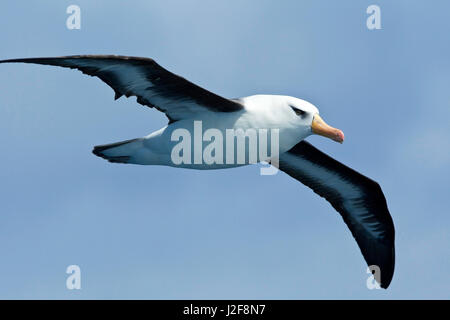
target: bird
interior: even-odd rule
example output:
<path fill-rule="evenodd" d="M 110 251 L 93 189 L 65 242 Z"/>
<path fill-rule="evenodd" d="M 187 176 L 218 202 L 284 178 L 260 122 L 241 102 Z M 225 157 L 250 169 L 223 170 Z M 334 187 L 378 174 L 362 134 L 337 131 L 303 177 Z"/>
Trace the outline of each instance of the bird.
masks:
<path fill-rule="evenodd" d="M 320 135 L 340 143 L 344 141 L 344 132 L 329 125 L 322 119 L 316 106 L 304 100 L 289 96 L 263 94 L 234 99 L 225 98 L 201 87 L 165 69 L 150 58 L 110 55 L 74 55 L 72 56 L 0 60 L 0 63 L 28 63 L 63 67 L 78 70 L 85 74 L 99 78 L 114 90 L 116 100 L 123 96 L 135 96 L 138 103 L 144 106 L 157 109 L 167 116 L 168 122 L 166 126 L 144 137 L 103 145 L 95 146 L 92 153 L 113 163 L 125 163 L 147 165 L 161 165 L 194 169 L 222 169 L 250 164 L 249 160 L 240 163 L 231 161 L 226 163 L 218 161 L 209 164 L 187 160 L 176 165 L 173 160 L 173 148 L 181 139 L 173 139 L 176 132 L 184 129 L 189 133 L 195 131 L 196 124 L 201 123 L 203 129 L 214 129 L 216 143 L 218 134 L 230 130 L 271 129 L 270 137 L 278 136 L 278 156 L 258 156 L 256 162 L 276 160 L 278 169 L 305 185 L 327 201 L 341 216 L 354 238 L 377 284 L 387 290 L 393 277 L 395 264 L 395 228 L 383 191 L 378 183 L 327 155 L 305 140 L 309 135 Z M 192 146 L 188 143 L 182 156 L 188 155 Z M 216 154 L 221 153 L 218 147 Z M 246 150 L 245 156 L 250 157 Z"/>

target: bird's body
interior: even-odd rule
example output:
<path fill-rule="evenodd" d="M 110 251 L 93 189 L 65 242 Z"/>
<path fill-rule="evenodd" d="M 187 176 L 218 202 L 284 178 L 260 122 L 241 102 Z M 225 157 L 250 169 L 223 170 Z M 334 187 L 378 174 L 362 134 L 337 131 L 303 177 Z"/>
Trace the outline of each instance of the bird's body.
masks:
<path fill-rule="evenodd" d="M 367 263 L 374 272 L 374 279 L 384 288 L 388 288 L 393 276 L 395 261 L 395 230 L 384 195 L 378 183 L 333 159 L 303 140 L 311 134 L 318 134 L 342 143 L 344 139 L 343 132 L 328 125 L 320 118 L 318 109 L 310 103 L 293 97 L 272 95 L 258 95 L 237 99 L 227 99 L 208 91 L 161 67 L 153 59 L 121 56 L 67 56 L 69 57 L 14 59 L 0 61 L 0 63 L 19 62 L 58 66 L 77 69 L 89 75 L 98 77 L 114 89 L 116 100 L 122 96 L 136 96 L 138 103 L 165 113 L 169 120 L 169 124 L 145 137 L 94 147 L 93 153 L 111 162 L 150 165 L 160 165 L 196 169 L 223 169 L 267 160 L 277 164 L 278 168 L 309 187 L 316 193 L 327 200 L 340 214 L 357 242 Z M 238 141 L 243 136 L 242 144 L 228 148 L 230 141 Z M 257 136 L 257 143 L 252 143 L 252 134 Z M 228 133 L 232 139 L 228 140 Z"/>
<path fill-rule="evenodd" d="M 256 134 L 256 145 L 257 162 L 265 161 L 269 159 L 271 146 L 270 139 L 270 133 L 273 129 L 278 131 L 278 152 L 283 153 L 289 150 L 299 142 L 313 133 L 306 127 L 301 127 L 305 130 L 299 130 L 298 123 L 292 120 L 288 104 L 295 104 L 313 110 L 317 109 L 306 101 L 292 97 L 275 95 L 257 95 L 236 99 L 243 106 L 242 110 L 226 113 L 220 113 L 207 111 L 194 117 L 176 121 L 144 137 L 131 140 L 126 143 L 119 143 L 97 147 L 94 153 L 107 159 L 123 160 L 118 162 L 147 165 L 161 165 L 204 170 L 221 169 L 251 164 L 249 153 L 249 140 L 243 148 L 245 163 L 237 163 L 237 151 L 234 155 L 233 160 L 226 164 L 226 144 L 237 143 L 234 135 L 232 142 L 227 138 L 227 132 L 241 130 L 244 134 L 248 130 L 254 130 Z M 223 140 L 223 164 L 207 164 L 203 161 L 195 164 L 193 160 L 188 163 L 174 164 L 171 158 L 172 151 L 178 141 L 171 138 L 178 129 L 187 130 L 191 139 L 191 156 L 197 146 L 202 155 L 210 142 L 204 140 L 202 135 L 210 129 L 217 130 Z M 268 142 L 263 148 L 267 148 L 268 157 L 260 158 L 260 130 L 266 130 L 265 134 Z M 195 129 L 196 124 L 200 131 Z"/>

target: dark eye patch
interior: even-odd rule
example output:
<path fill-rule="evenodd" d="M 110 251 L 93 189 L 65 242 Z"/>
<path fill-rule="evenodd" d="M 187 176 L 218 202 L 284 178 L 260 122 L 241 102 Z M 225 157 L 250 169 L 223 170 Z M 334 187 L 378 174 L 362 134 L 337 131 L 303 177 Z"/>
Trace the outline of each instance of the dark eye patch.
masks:
<path fill-rule="evenodd" d="M 306 112 L 302 110 L 292 106 L 291 104 L 290 106 L 293 110 L 298 116 L 302 116 L 303 117 L 306 113 Z"/>

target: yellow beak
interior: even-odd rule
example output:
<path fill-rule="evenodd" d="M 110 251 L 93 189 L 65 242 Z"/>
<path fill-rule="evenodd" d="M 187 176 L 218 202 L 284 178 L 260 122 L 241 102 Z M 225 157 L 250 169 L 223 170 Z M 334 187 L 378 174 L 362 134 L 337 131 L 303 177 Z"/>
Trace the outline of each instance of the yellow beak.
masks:
<path fill-rule="evenodd" d="M 316 114 L 313 119 L 311 127 L 313 133 L 329 138 L 337 142 L 342 143 L 343 143 L 344 139 L 344 133 L 340 130 L 332 127 L 325 123 L 321 117 L 317 114 Z"/>

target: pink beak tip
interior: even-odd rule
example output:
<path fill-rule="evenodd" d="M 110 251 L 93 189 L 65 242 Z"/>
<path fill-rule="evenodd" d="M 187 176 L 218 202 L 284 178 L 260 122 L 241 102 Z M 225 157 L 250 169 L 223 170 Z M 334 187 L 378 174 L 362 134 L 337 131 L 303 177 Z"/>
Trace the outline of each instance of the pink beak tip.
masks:
<path fill-rule="evenodd" d="M 341 130 L 337 130 L 336 135 L 336 139 L 334 140 L 340 143 L 343 143 L 345 138 L 344 135 L 344 134 Z"/>

